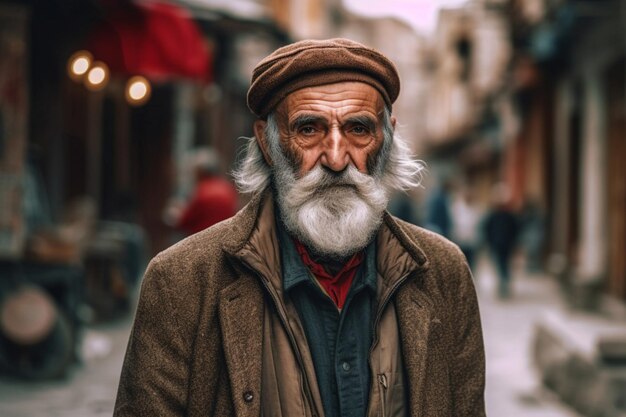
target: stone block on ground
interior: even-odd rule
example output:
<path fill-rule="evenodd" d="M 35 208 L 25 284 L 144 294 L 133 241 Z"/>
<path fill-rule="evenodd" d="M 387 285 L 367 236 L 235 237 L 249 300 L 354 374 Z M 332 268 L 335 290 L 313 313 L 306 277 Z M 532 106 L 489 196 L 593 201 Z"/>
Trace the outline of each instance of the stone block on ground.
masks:
<path fill-rule="evenodd" d="M 585 416 L 594 417 L 626 417 L 626 361 L 622 362 L 626 357 L 626 325 L 605 320 L 599 317 L 563 312 L 552 312 L 545 315 L 536 323 L 532 349 L 533 361 L 540 374 L 542 382 L 559 396 L 562 400 Z"/>

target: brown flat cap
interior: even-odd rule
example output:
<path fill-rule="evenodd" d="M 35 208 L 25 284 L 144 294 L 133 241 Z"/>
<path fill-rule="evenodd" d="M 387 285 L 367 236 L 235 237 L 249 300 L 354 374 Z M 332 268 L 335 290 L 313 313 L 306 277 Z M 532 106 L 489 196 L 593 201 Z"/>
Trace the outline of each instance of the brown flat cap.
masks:
<path fill-rule="evenodd" d="M 265 58 L 255 67 L 247 97 L 248 108 L 258 117 L 265 118 L 278 103 L 289 94 L 302 88 L 347 81 L 356 81 L 366 83 L 378 89 L 389 108 L 398 96 L 400 87 L 399 76 L 393 63 L 378 51 L 351 40 L 337 38 L 326 40 L 304 40 L 280 48 Z"/>

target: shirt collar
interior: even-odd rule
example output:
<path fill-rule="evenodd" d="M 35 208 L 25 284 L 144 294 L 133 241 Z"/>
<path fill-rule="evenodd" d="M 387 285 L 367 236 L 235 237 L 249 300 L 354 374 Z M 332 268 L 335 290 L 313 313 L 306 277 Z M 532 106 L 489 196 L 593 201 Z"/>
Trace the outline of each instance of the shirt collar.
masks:
<path fill-rule="evenodd" d="M 313 283 L 313 277 L 308 269 L 303 263 L 293 241 L 279 217 L 277 215 L 276 222 L 276 226 L 280 249 L 283 280 L 283 285 L 286 292 L 301 284 L 309 282 Z M 366 247 L 366 254 L 353 284 L 357 289 L 362 286 L 368 287 L 375 292 L 377 279 L 376 262 L 376 239 L 373 239 L 371 243 Z"/>
<path fill-rule="evenodd" d="M 277 218 L 276 226 L 281 257 L 281 267 L 283 278 L 283 284 L 285 291 L 288 291 L 300 284 L 307 282 L 311 280 L 309 271 L 308 270 L 301 260 L 294 243 L 280 220 Z"/>

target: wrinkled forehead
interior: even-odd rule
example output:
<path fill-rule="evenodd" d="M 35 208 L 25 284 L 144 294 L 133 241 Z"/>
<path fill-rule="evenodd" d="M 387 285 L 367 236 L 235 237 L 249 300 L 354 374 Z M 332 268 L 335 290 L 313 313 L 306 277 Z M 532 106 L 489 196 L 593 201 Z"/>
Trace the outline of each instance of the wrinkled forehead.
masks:
<path fill-rule="evenodd" d="M 303 88 L 295 91 L 286 96 L 276 107 L 276 112 L 281 116 L 289 119 L 303 113 L 312 113 L 331 117 L 335 116 L 340 117 L 349 114 L 362 113 L 376 118 L 381 117 L 385 107 L 385 101 L 377 89 L 368 84 L 360 82 L 341 82 Z"/>

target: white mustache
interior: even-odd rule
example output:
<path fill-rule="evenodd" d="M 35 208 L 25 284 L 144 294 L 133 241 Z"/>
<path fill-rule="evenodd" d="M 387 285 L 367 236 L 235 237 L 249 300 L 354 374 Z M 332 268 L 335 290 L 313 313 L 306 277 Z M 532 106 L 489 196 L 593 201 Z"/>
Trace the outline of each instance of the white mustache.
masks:
<path fill-rule="evenodd" d="M 349 165 L 345 170 L 340 173 L 333 173 L 318 165 L 305 175 L 296 181 L 299 192 L 291 194 L 290 203 L 296 206 L 301 206 L 309 199 L 311 195 L 336 187 L 346 186 L 353 187 L 356 193 L 366 200 L 379 201 L 381 197 L 386 199 L 386 193 L 383 188 L 372 176 L 362 173 L 353 165 Z"/>

